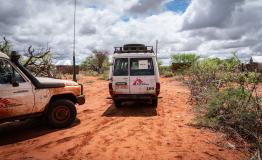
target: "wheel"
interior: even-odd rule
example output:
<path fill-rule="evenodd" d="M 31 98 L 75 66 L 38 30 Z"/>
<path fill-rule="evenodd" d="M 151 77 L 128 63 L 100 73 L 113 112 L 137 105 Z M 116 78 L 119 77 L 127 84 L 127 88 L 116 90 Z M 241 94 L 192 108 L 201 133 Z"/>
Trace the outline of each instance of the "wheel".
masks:
<path fill-rule="evenodd" d="M 68 126 L 71 125 L 74 120 L 75 120 L 77 112 L 76 109 L 75 104 L 69 100 L 68 100 L 62 99 L 64 100 L 59 100 L 52 102 L 47 111 L 46 116 L 47 123 L 51 126 L 55 128 L 63 128 Z"/>
<path fill-rule="evenodd" d="M 115 107 L 120 108 L 121 106 L 121 101 L 119 100 L 114 100 Z"/>
<path fill-rule="evenodd" d="M 153 98 L 152 101 L 152 105 L 153 107 L 157 107 L 158 103 L 158 98 L 156 97 L 157 98 Z"/>

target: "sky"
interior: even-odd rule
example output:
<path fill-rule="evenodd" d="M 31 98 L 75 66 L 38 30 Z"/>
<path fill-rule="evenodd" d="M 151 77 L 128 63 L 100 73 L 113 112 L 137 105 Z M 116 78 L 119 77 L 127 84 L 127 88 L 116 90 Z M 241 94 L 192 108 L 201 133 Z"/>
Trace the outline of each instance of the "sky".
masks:
<path fill-rule="evenodd" d="M 159 44 L 158 56 L 163 59 L 168 59 L 171 54 L 188 53 L 195 53 L 203 57 L 213 57 L 226 58 L 230 57 L 232 52 L 237 52 L 240 58 L 245 59 L 249 59 L 253 55 L 262 55 L 262 0 L 127 0 L 77 0 L 76 23 L 76 58 L 78 63 L 93 52 L 91 50 L 106 50 L 112 53 L 115 46 L 121 46 L 128 43 L 142 43 L 148 45 L 155 45 L 155 41 L 158 40 Z M 54 55 L 60 59 L 72 59 L 73 41 L 73 16 L 74 0 L 0 0 L 0 37 L 4 36 L 11 41 L 14 49 L 23 53 L 30 44 L 35 48 L 41 48 L 50 47 Z"/>

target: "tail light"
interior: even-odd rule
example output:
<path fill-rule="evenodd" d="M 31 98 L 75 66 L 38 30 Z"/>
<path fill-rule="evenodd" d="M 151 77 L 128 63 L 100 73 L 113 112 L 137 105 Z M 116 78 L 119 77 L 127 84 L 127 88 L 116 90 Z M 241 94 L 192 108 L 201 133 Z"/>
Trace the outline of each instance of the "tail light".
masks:
<path fill-rule="evenodd" d="M 109 92 L 112 97 L 113 94 L 113 87 L 112 83 L 109 83 Z"/>
<path fill-rule="evenodd" d="M 156 95 L 159 95 L 160 91 L 160 83 L 156 83 Z"/>

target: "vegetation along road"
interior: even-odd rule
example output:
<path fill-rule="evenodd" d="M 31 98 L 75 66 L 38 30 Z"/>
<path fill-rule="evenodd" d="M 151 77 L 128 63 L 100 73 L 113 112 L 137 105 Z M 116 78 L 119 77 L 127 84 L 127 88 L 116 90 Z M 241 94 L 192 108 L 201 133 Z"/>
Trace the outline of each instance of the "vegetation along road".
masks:
<path fill-rule="evenodd" d="M 112 160 L 133 159 L 156 160 L 193 159 L 199 160 L 208 159 L 246 159 L 249 155 L 245 154 L 246 152 L 228 137 L 222 133 L 216 132 L 206 129 L 193 127 L 191 124 L 194 122 L 194 111 L 192 106 L 188 103 L 189 95 L 189 91 L 186 86 L 175 78 L 161 78 L 161 97 L 158 108 L 154 108 L 147 104 L 126 104 L 117 110 L 110 99 L 105 99 L 109 96 L 108 91 L 108 82 L 94 77 L 88 77 L 82 76 L 80 82 L 84 84 L 87 101 L 85 105 L 78 107 L 78 118 L 72 127 L 61 130 L 55 130 L 49 129 L 44 125 L 39 125 L 40 121 L 32 120 L 12 123 L 8 123 L 0 125 L 0 159 L 6 160 L 21 159 L 67 159 Z"/>

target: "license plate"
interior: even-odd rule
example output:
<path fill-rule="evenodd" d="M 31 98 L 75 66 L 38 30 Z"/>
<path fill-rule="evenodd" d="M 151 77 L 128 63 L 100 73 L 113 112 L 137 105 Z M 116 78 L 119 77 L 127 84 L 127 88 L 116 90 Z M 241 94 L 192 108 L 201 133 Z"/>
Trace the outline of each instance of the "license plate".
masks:
<path fill-rule="evenodd" d="M 128 89 L 127 83 L 125 82 L 116 82 L 115 87 L 117 89 Z"/>

